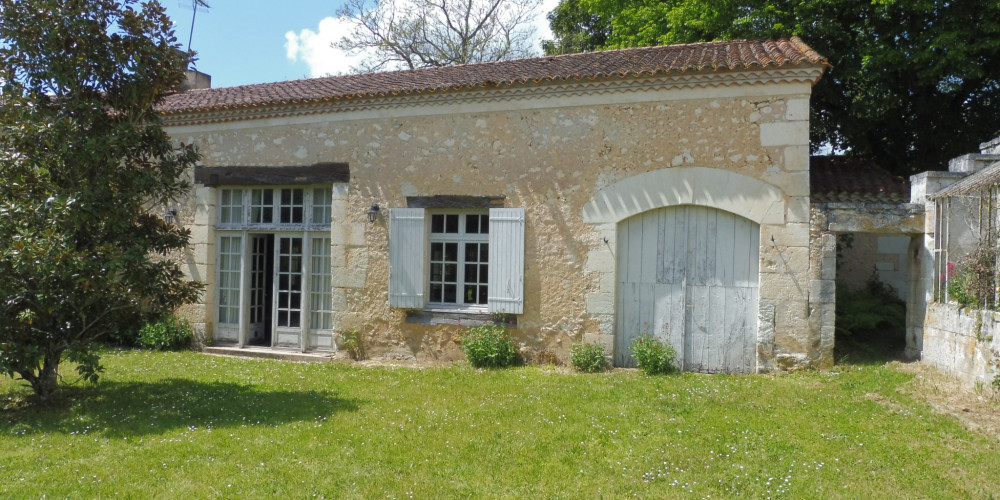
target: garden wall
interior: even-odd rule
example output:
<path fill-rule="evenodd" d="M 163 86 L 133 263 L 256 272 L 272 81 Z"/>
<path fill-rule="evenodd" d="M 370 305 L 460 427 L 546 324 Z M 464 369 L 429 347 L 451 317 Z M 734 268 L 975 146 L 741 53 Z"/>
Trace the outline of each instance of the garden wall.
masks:
<path fill-rule="evenodd" d="M 923 345 L 922 360 L 958 377 L 964 384 L 973 385 L 980 381 L 989 384 L 997 373 L 997 364 L 1000 357 L 1000 313 L 963 308 L 950 304 L 933 303 L 928 305 L 923 332 Z"/>

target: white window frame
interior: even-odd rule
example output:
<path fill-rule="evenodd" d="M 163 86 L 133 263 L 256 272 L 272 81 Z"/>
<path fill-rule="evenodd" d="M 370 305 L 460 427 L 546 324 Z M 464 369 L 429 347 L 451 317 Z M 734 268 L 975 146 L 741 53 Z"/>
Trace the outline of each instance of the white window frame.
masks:
<path fill-rule="evenodd" d="M 466 233 L 468 216 L 480 217 L 489 215 L 488 210 L 462 209 L 464 210 L 429 209 L 426 216 L 428 228 L 427 275 L 425 280 L 425 295 L 428 301 L 424 309 L 431 310 L 458 310 L 472 312 L 486 312 L 488 307 L 488 296 L 487 303 L 467 303 L 464 290 L 468 282 L 465 275 L 467 262 L 466 249 L 466 243 L 483 244 L 489 245 L 488 222 L 486 233 Z M 434 272 L 433 250 L 435 243 L 444 245 L 450 243 L 456 244 L 457 248 L 455 264 L 457 267 L 455 279 L 456 292 L 456 302 L 436 301 L 431 289 L 435 281 L 432 280 Z M 433 221 L 435 216 L 443 216 L 447 225 L 447 216 L 458 216 L 458 233 L 433 233 Z M 485 264 L 489 267 L 488 250 Z M 488 272 L 485 281 L 488 290 Z M 483 264 L 482 259 L 476 264 Z M 442 269 L 442 283 L 444 277 Z M 476 285 L 483 283 L 476 281 Z"/>
<path fill-rule="evenodd" d="M 313 230 L 329 230 L 332 222 L 330 218 L 332 211 L 332 187 L 313 185 L 265 185 L 261 186 L 224 186 L 217 188 L 218 202 L 215 219 L 216 228 L 220 230 L 234 229 L 241 230 L 288 230 L 292 229 Z M 291 208 L 302 207 L 302 222 L 281 223 L 281 209 L 285 207 L 281 202 L 281 194 L 284 189 L 302 189 L 303 205 L 290 205 Z M 271 204 L 258 206 L 271 207 L 271 220 L 262 222 L 254 222 L 251 218 L 253 206 L 252 197 L 254 190 L 271 190 Z M 222 201 L 226 192 L 241 191 L 242 215 L 237 222 L 223 222 L 222 217 Z"/>

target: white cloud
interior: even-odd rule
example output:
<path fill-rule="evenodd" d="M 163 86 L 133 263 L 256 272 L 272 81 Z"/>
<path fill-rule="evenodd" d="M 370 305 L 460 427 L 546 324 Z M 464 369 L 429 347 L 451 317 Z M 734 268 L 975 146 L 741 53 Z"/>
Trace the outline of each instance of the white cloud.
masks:
<path fill-rule="evenodd" d="M 361 55 L 351 56 L 341 50 L 331 47 L 332 43 L 338 40 L 349 32 L 349 25 L 339 18 L 327 17 L 319 22 L 318 31 L 304 29 L 299 32 L 289 31 L 285 34 L 286 40 L 285 46 L 287 58 L 294 62 L 302 61 L 309 66 L 311 76 L 315 77 L 348 73 L 351 67 L 357 65 L 363 57 Z"/>
<path fill-rule="evenodd" d="M 341 50 L 331 47 L 332 43 L 349 33 L 349 24 L 340 18 L 326 17 L 319 22 L 318 31 L 304 29 L 298 32 L 288 31 L 285 36 L 286 40 L 285 46 L 287 58 L 294 62 L 302 61 L 309 66 L 311 76 L 315 77 L 349 73 L 351 66 L 357 66 L 364 57 L 363 55 L 351 56 Z M 541 55 L 541 40 L 553 38 L 546 15 L 558 5 L 559 0 L 543 0 L 538 12 L 531 24 L 535 29 L 533 45 L 537 53 Z"/>

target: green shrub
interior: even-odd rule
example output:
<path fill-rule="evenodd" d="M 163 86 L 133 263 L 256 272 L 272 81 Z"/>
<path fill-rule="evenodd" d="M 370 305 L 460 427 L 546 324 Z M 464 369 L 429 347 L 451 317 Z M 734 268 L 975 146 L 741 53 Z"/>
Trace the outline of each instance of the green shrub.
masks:
<path fill-rule="evenodd" d="M 862 340 L 874 336 L 890 336 L 903 339 L 905 335 L 905 323 L 906 307 L 904 302 L 898 298 L 894 289 L 880 280 L 874 271 L 862 290 L 853 290 L 843 283 L 839 283 L 836 289 L 836 330 L 838 334 Z"/>
<path fill-rule="evenodd" d="M 163 320 L 148 324 L 139 329 L 138 342 L 140 347 L 156 350 L 174 350 L 190 346 L 193 336 L 192 330 L 189 323 L 183 319 L 179 319 L 173 316 L 169 316 Z"/>
<path fill-rule="evenodd" d="M 492 324 L 483 324 L 478 326 L 467 328 L 461 339 L 462 348 L 471 364 L 478 368 L 499 368 L 513 365 L 516 361 L 517 351 L 511 338 L 503 326 Z"/>
<path fill-rule="evenodd" d="M 595 343 L 580 343 L 570 346 L 571 362 L 572 366 L 579 372 L 594 373 L 602 371 L 605 366 L 605 354 L 603 346 Z"/>
<path fill-rule="evenodd" d="M 636 360 L 638 368 L 648 375 L 667 374 L 677 372 L 676 361 L 676 352 L 672 345 L 653 338 L 649 335 L 642 335 L 635 340 L 630 347 L 632 353 Z"/>
<path fill-rule="evenodd" d="M 361 335 L 356 328 L 352 328 L 342 334 L 342 341 L 339 347 L 347 353 L 354 360 L 363 360 L 366 356 L 365 347 Z"/>

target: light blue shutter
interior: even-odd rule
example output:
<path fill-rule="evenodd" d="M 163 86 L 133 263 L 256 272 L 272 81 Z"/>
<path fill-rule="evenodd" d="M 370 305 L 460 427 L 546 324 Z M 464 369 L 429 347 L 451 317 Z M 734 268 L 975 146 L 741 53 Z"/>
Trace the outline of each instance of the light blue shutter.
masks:
<path fill-rule="evenodd" d="M 410 308 L 424 308 L 424 280 L 425 244 L 426 234 L 424 208 L 392 208 L 390 212 L 389 237 L 389 307 Z"/>
<path fill-rule="evenodd" d="M 524 236 L 525 212 L 523 208 L 494 208 L 489 210 L 489 269 L 488 308 L 491 313 L 523 314 L 524 302 L 523 284 L 524 266 Z"/>

